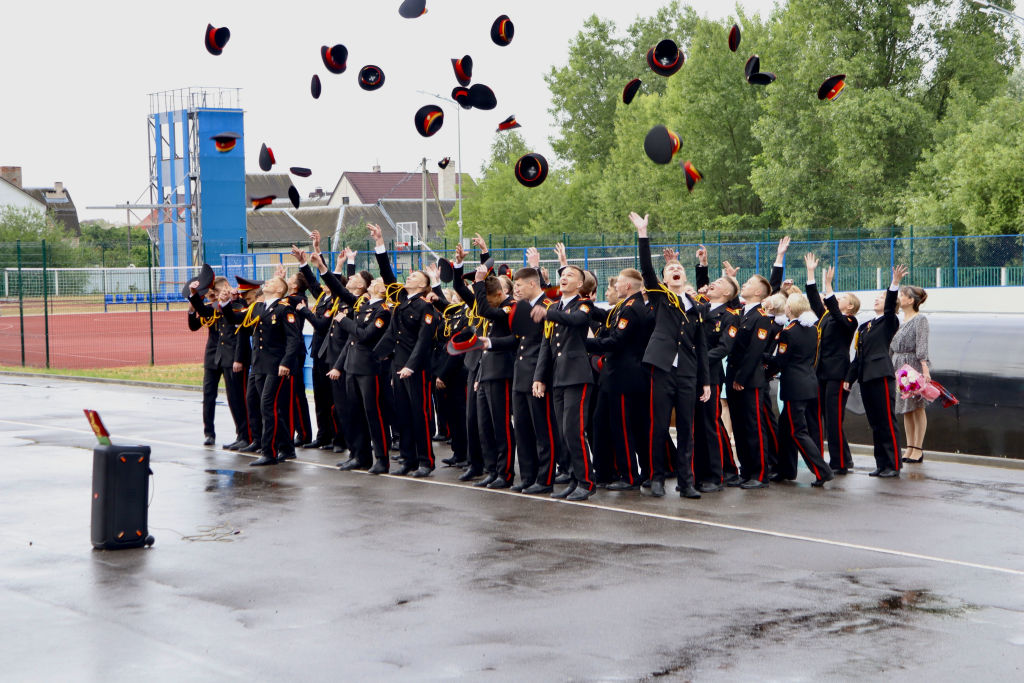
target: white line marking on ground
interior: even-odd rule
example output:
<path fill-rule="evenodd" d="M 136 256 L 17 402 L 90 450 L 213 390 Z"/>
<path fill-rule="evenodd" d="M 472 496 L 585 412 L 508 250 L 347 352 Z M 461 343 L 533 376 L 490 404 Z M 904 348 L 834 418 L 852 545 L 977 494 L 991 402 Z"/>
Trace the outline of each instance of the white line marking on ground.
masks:
<path fill-rule="evenodd" d="M 839 541 L 804 535 L 736 525 L 586 502 L 574 502 L 542 496 L 526 495 L 501 489 L 478 488 L 469 485 L 428 478 L 415 478 L 392 475 L 370 475 L 364 470 L 351 470 L 357 473 L 369 476 L 380 476 L 408 482 L 442 486 L 477 492 L 513 496 L 521 500 L 558 504 L 566 504 L 635 516 L 784 539 L 837 547 L 948 565 L 982 570 L 1024 577 L 1024 570 L 1020 570 L 880 547 Z M 216 452 L 254 458 L 259 456 L 201 446 L 124 434 L 121 438 L 211 453 Z M 92 435 L 91 430 L 87 430 L 13 420 L 0 419 L 0 424 L 6 424 Z M 291 462 L 337 471 L 336 466 L 297 459 Z"/>

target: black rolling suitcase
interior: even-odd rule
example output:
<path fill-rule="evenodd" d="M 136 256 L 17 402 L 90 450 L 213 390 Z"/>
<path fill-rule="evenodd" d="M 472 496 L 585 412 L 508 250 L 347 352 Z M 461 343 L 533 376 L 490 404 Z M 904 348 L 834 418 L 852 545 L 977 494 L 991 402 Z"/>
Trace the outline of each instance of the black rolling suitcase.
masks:
<path fill-rule="evenodd" d="M 150 446 L 138 446 L 100 445 L 94 449 L 91 531 L 92 546 L 97 549 L 113 549 L 134 548 L 153 544 L 153 537 L 148 534 L 148 489 L 150 470 Z"/>

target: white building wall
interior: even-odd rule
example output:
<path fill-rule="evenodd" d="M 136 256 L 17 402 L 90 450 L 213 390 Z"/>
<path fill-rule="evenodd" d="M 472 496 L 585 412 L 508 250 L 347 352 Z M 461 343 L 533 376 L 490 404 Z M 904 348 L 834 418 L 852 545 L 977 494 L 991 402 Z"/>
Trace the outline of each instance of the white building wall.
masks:
<path fill-rule="evenodd" d="M 46 208 L 45 204 L 37 200 L 6 181 L 0 181 L 0 207 L 11 206 L 19 208 L 35 210 L 45 214 Z"/>

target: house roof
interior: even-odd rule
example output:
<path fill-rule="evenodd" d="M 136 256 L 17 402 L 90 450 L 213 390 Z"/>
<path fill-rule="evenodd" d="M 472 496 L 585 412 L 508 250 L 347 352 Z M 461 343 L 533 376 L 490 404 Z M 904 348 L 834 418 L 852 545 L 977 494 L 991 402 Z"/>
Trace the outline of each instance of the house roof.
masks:
<path fill-rule="evenodd" d="M 0 177 L 0 182 L 4 183 L 4 184 L 9 186 L 18 192 L 36 201 L 42 203 L 45 207 L 45 202 L 35 195 L 30 193 L 21 187 L 13 183 L 2 177 Z"/>
<path fill-rule="evenodd" d="M 422 174 L 417 171 L 412 172 L 344 172 L 334 190 L 336 192 L 343 179 L 347 179 L 353 187 L 358 195 L 359 200 L 364 204 L 373 204 L 383 199 L 422 199 Z M 435 192 L 439 187 L 438 173 L 430 173 L 430 179 Z M 468 174 L 463 173 L 462 178 L 467 185 L 472 182 Z M 433 192 L 428 187 L 428 197 Z"/>
<path fill-rule="evenodd" d="M 309 241 L 309 234 L 298 225 L 296 221 L 310 231 L 318 229 L 325 238 L 334 235 L 338 219 L 339 209 L 322 207 L 289 209 L 278 210 L 274 208 L 262 209 L 258 211 L 248 210 L 246 214 L 247 226 L 247 238 L 250 243 L 305 243 Z"/>
<path fill-rule="evenodd" d="M 50 197 L 49 193 L 55 193 L 55 187 L 41 187 L 37 188 L 24 188 L 23 191 L 44 204 L 48 211 L 52 212 L 55 219 L 63 225 L 66 231 L 76 236 L 81 236 L 81 230 L 77 210 L 69 192 L 64 188 L 61 197 Z"/>
<path fill-rule="evenodd" d="M 261 173 L 259 174 L 246 174 L 245 178 L 246 188 L 246 200 L 252 197 L 264 197 L 272 194 L 288 203 L 288 191 L 292 183 L 290 176 L 286 173 Z"/>

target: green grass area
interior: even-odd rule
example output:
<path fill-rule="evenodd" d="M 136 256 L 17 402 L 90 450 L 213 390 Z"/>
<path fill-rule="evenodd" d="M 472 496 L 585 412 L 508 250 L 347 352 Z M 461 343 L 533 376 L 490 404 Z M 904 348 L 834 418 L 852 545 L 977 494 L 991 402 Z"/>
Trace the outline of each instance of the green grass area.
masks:
<path fill-rule="evenodd" d="M 203 375 L 202 365 L 198 363 L 152 366 L 132 366 L 90 369 L 50 369 L 14 366 L 0 366 L 0 371 L 23 372 L 34 374 L 105 378 L 187 385 L 201 386 Z"/>

